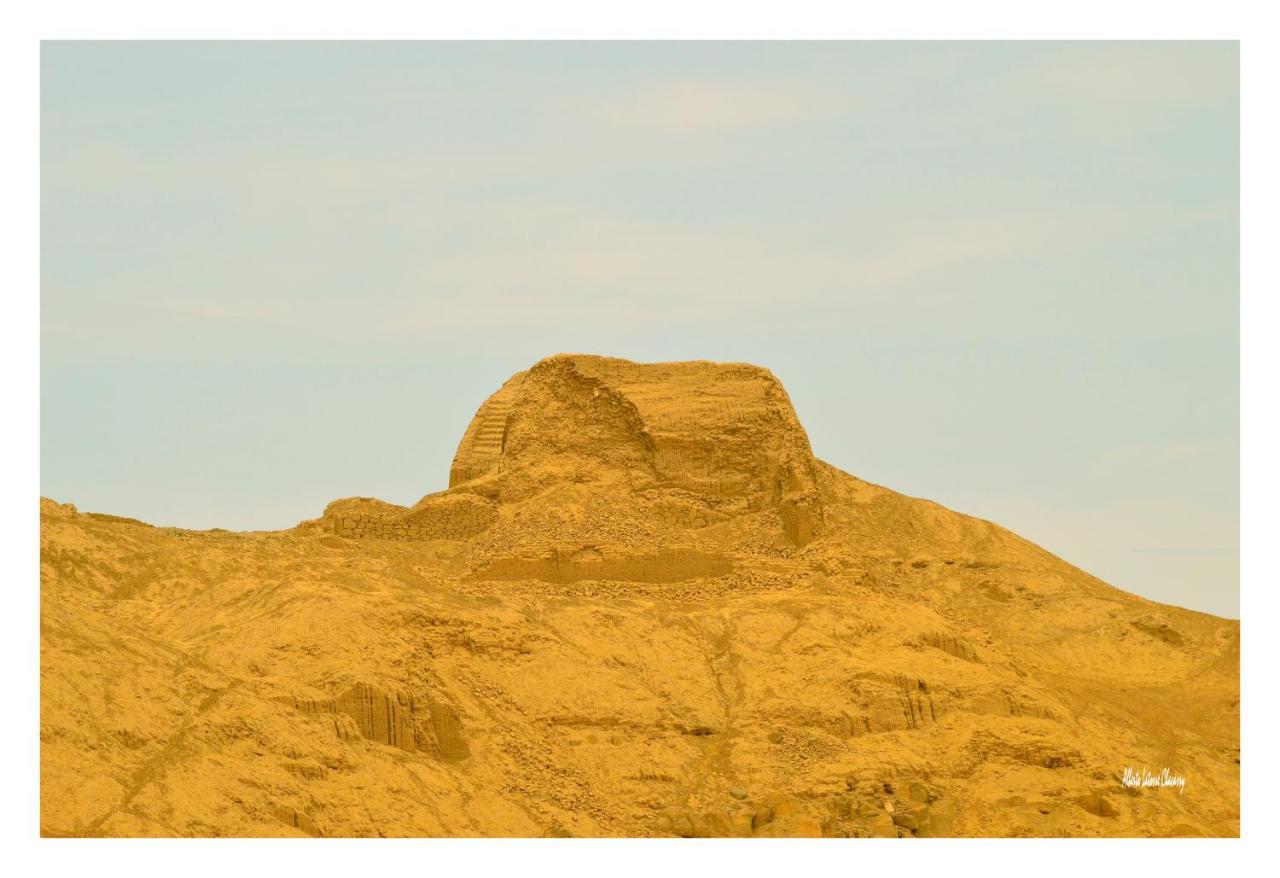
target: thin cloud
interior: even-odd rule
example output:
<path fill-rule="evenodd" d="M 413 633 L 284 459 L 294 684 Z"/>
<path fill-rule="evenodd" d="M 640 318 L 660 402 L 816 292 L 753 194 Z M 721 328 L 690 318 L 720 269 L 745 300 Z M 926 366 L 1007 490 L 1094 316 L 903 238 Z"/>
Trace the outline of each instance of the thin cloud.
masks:
<path fill-rule="evenodd" d="M 1072 47 L 1041 67 L 1031 81 L 1033 86 L 1095 108 L 1132 108 L 1147 113 L 1163 109 L 1211 103 L 1216 104 L 1238 93 L 1238 65 L 1223 62 L 1238 57 L 1236 44 L 1222 42 L 1191 45 L 1176 43 L 1110 43 Z"/>
<path fill-rule="evenodd" d="M 798 123 L 832 116 L 848 109 L 846 105 L 810 86 L 794 84 L 758 84 L 691 80 L 657 84 L 628 93 L 613 95 L 593 107 L 593 117 L 609 126 L 667 134 L 710 134 L 727 133 Z"/>
<path fill-rule="evenodd" d="M 152 300 L 139 303 L 146 309 L 185 318 L 200 320 L 230 321 L 238 324 L 257 323 L 275 323 L 289 316 L 295 310 L 290 303 L 278 300 L 246 301 L 178 298 Z"/>

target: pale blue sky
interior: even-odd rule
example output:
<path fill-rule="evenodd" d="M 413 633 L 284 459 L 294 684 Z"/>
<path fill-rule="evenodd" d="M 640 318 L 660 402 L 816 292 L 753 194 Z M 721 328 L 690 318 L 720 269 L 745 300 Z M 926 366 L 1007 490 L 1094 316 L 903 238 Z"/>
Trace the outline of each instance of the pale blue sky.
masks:
<path fill-rule="evenodd" d="M 281 528 L 316 515 L 331 498 L 369 494 L 405 504 L 445 485 L 453 448 L 479 402 L 512 373 L 556 351 L 594 352 L 642 360 L 705 358 L 765 364 L 786 383 L 818 455 L 857 476 L 1002 523 L 1116 585 L 1158 600 L 1238 617 L 1238 52 L 1234 43 L 400 44 L 49 43 L 42 52 L 42 494 L 80 506 L 183 527 Z"/>

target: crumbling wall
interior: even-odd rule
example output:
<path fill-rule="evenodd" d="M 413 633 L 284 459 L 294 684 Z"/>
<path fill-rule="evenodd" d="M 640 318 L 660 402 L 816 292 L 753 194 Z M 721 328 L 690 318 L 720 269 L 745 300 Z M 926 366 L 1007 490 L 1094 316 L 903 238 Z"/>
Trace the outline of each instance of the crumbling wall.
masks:
<path fill-rule="evenodd" d="M 688 547 L 663 547 L 647 552 L 618 552 L 610 548 L 553 546 L 535 554 L 524 556 L 497 558 L 472 574 L 473 579 L 497 581 L 537 580 L 556 583 L 567 583 L 586 580 L 667 583 L 699 578 L 712 578 L 730 573 L 733 569 L 732 562 L 724 555 Z"/>
<path fill-rule="evenodd" d="M 398 540 L 465 540 L 485 530 L 496 520 L 497 510 L 493 503 L 472 494 L 439 494 L 426 497 L 411 509 L 368 498 L 356 498 L 336 501 L 325 508 L 324 520 L 329 529 L 338 536 L 357 539 L 368 538 Z"/>

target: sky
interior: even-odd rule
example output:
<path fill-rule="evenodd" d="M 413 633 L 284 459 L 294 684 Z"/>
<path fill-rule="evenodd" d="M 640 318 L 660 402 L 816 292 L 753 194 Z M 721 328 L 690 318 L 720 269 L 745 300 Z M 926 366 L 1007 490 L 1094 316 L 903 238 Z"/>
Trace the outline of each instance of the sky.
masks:
<path fill-rule="evenodd" d="M 41 494 L 82 508 L 188 528 L 277 529 L 317 516 L 331 499 L 359 494 L 406 504 L 445 486 L 455 445 L 480 402 L 510 375 L 555 352 L 598 353 L 648 362 L 700 358 L 766 365 L 786 386 L 819 457 L 861 478 L 1000 523 L 1113 584 L 1154 600 L 1239 617 L 1239 48 L 1231 43 L 44 43 L 42 51 Z"/>

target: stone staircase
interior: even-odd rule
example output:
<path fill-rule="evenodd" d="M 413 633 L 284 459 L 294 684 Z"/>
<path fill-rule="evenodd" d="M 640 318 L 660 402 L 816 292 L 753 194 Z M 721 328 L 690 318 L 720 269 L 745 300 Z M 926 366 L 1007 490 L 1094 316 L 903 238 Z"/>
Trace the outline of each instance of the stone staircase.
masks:
<path fill-rule="evenodd" d="M 517 395 L 517 382 L 511 380 L 484 402 L 460 444 L 451 469 L 449 487 L 471 480 L 496 469 L 500 461 L 506 432 L 507 420 Z"/>

